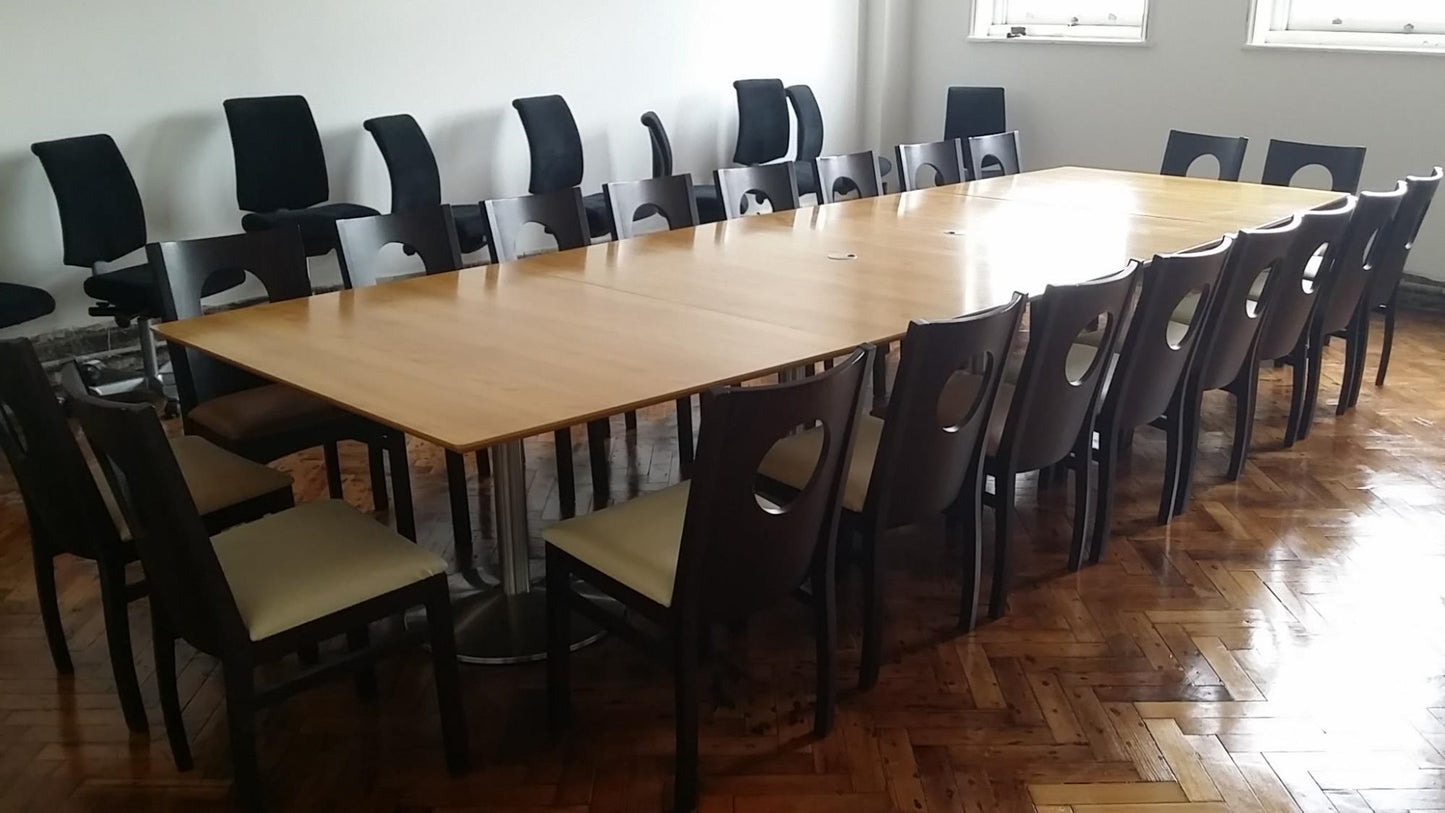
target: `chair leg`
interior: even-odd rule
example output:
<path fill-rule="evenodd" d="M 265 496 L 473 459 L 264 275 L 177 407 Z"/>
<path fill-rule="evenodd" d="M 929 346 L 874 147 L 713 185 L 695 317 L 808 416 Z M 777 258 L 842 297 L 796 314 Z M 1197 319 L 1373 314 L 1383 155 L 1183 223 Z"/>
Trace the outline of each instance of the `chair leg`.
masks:
<path fill-rule="evenodd" d="M 1345 358 L 1341 384 L 1336 410 L 1336 416 L 1343 416 L 1350 408 L 1350 399 L 1354 389 L 1355 383 L 1360 375 L 1360 365 L 1362 338 L 1357 316 L 1346 331 L 1344 354 Z"/>
<path fill-rule="evenodd" d="M 674 812 L 687 813 L 695 809 L 698 792 L 699 680 L 695 630 L 684 629 L 681 624 L 675 624 L 672 637 L 676 727 L 674 797 Z"/>
<path fill-rule="evenodd" d="M 1380 362 L 1375 382 L 1377 387 L 1384 386 L 1391 358 L 1397 316 L 1396 295 L 1392 295 L 1391 299 L 1386 303 L 1384 312 L 1385 318 Z"/>
<path fill-rule="evenodd" d="M 411 486 L 408 454 L 405 435 L 397 433 L 388 438 L 388 455 L 390 459 L 391 477 L 391 484 L 394 500 L 394 513 L 397 529 L 400 534 L 413 542 L 417 541 L 416 521 Z"/>
<path fill-rule="evenodd" d="M 838 638 L 836 613 L 835 548 L 832 540 L 825 540 L 815 554 L 810 581 L 813 597 L 814 628 L 817 666 L 814 736 L 819 738 L 826 737 L 833 728 L 837 695 L 837 642 Z M 875 606 L 881 623 L 881 608 L 876 603 L 882 599 L 875 595 Z M 874 573 L 879 573 L 875 561 Z M 880 628 L 875 639 L 882 634 Z"/>
<path fill-rule="evenodd" d="M 1074 516 L 1071 545 L 1068 565 L 1070 572 L 1075 572 L 1082 568 L 1087 553 L 1086 546 L 1090 536 L 1090 529 L 1088 524 L 1092 478 L 1092 464 L 1093 420 L 1087 422 L 1075 445 L 1073 470 L 1075 490 L 1074 501 Z"/>
<path fill-rule="evenodd" d="M 589 451 L 593 489 L 593 511 L 606 507 L 610 499 L 610 464 L 608 456 L 608 436 L 605 431 L 609 423 L 605 420 L 591 421 L 587 426 Z"/>
<path fill-rule="evenodd" d="M 1117 475 L 1115 470 L 1120 442 L 1114 427 L 1101 425 L 1099 432 L 1098 477 L 1094 507 L 1095 513 L 1089 548 L 1089 562 L 1096 564 L 1101 561 L 1112 530 L 1112 515 Z M 1177 449 L 1171 449 L 1169 457 L 1177 457 Z M 1166 488 L 1171 476 L 1166 472 Z"/>
<path fill-rule="evenodd" d="M 368 665 L 357 669 L 353 674 L 354 687 L 358 697 L 364 700 L 373 700 L 377 696 L 378 690 L 374 666 Z M 346 635 L 349 652 L 354 653 L 363 651 L 370 646 L 370 632 L 368 627 L 364 626 L 348 631 Z"/>
<path fill-rule="evenodd" d="M 555 738 L 571 724 L 572 716 L 570 697 L 570 649 L 571 583 L 570 574 L 559 551 L 548 545 L 546 549 L 547 618 L 548 627 L 547 660 L 548 713 L 551 732 Z"/>
<path fill-rule="evenodd" d="M 447 451 L 445 455 L 447 473 L 450 508 L 454 540 L 454 553 L 458 569 L 464 571 L 472 568 L 474 555 L 467 486 L 465 458 L 458 453 Z"/>
<path fill-rule="evenodd" d="M 74 669 L 64 632 L 56 588 L 53 557 L 39 545 L 32 545 L 32 556 L 39 607 L 50 653 L 56 670 L 59 674 L 73 674 Z"/>
<path fill-rule="evenodd" d="M 1236 414 L 1235 429 L 1231 459 L 1227 475 L 1232 482 L 1241 476 L 1250 450 L 1258 390 L 1258 360 L 1246 361 L 1234 386 Z"/>
<path fill-rule="evenodd" d="M 1009 557 L 1011 516 L 1014 508 L 1015 474 L 1010 470 L 1003 470 L 996 477 L 994 569 L 989 604 L 990 617 L 997 620 L 1004 615 L 1009 587 Z"/>
<path fill-rule="evenodd" d="M 340 499 L 344 497 L 338 446 L 336 442 L 323 443 L 323 450 L 329 496 L 333 499 Z"/>
<path fill-rule="evenodd" d="M 177 770 L 182 772 L 191 770 L 194 764 L 188 741 L 178 693 L 176 668 L 174 635 L 158 607 L 152 603 L 151 620 L 156 680 L 167 737 Z"/>
<path fill-rule="evenodd" d="M 1290 408 L 1284 438 L 1284 448 L 1291 448 L 1302 435 L 1301 428 L 1305 419 L 1304 409 L 1307 396 L 1308 379 L 1310 363 L 1307 350 L 1302 336 L 1300 346 L 1295 350 L 1290 358 L 1292 369 L 1292 382 L 1290 400 Z"/>
<path fill-rule="evenodd" d="M 1349 383 L 1350 390 L 1348 408 L 1353 408 L 1357 405 L 1363 382 L 1365 363 L 1367 359 L 1369 339 L 1371 324 L 1371 312 L 1363 306 L 1357 320 L 1358 347 L 1355 362 L 1356 366 L 1354 374 Z"/>
<path fill-rule="evenodd" d="M 638 417 L 636 411 L 629 411 L 624 414 L 624 424 L 626 432 L 636 432 L 638 425 Z"/>
<path fill-rule="evenodd" d="M 378 512 L 386 510 L 389 506 L 384 458 L 385 450 L 379 442 L 369 442 L 367 446 L 370 484 L 373 502 L 373 509 Z"/>
<path fill-rule="evenodd" d="M 130 732 L 147 732 L 148 725 L 135 669 L 128 618 L 124 564 L 103 560 L 98 561 L 101 600 L 109 658 L 124 718 Z"/>
<path fill-rule="evenodd" d="M 1181 435 L 1181 453 L 1178 482 L 1174 495 L 1174 502 L 1173 516 L 1180 516 L 1187 506 L 1191 492 L 1200 435 L 1200 416 L 1202 409 L 1202 390 L 1196 385 L 1191 385 L 1186 391 L 1181 412 L 1183 419 L 1183 429 Z"/>
<path fill-rule="evenodd" d="M 882 586 L 882 570 L 879 560 L 879 542 L 875 528 L 871 523 L 863 531 L 861 564 L 863 588 L 863 633 L 859 685 L 860 689 L 868 690 L 877 685 L 880 670 L 883 628 Z"/>
<path fill-rule="evenodd" d="M 265 804 L 255 740 L 255 713 L 254 678 L 250 661 L 240 658 L 223 662 L 223 668 L 231 754 L 235 787 L 241 809 L 248 811 L 261 811 Z"/>
<path fill-rule="evenodd" d="M 961 577 L 961 594 L 958 627 L 962 632 L 971 632 L 977 625 L 981 582 L 982 512 L 982 478 L 979 466 L 971 466 L 959 500 L 947 516 L 946 538 L 960 538 L 963 558 Z"/>
<path fill-rule="evenodd" d="M 682 479 L 690 479 L 694 454 L 694 432 L 691 396 L 676 400 L 680 475 Z"/>
<path fill-rule="evenodd" d="M 1182 387 L 1174 393 L 1165 416 L 1166 462 L 1157 518 L 1157 524 L 1162 525 L 1169 523 L 1173 516 L 1176 493 L 1181 481 L 1181 462 L 1184 438 L 1185 423 L 1183 415 L 1184 391 Z M 1105 480 L 1101 470 L 1101 484 Z"/>
<path fill-rule="evenodd" d="M 566 518 L 575 515 L 576 497 L 574 467 L 572 456 L 572 441 L 570 429 L 565 428 L 554 431 L 554 445 L 562 516 Z"/>
<path fill-rule="evenodd" d="M 1298 429 L 1298 439 L 1304 439 L 1308 437 L 1315 421 L 1316 409 L 1321 382 L 1324 335 L 1311 335 L 1307 343 L 1305 355 L 1308 370 L 1306 378 L 1301 420 Z M 1348 374 L 1348 363 L 1346 369 Z"/>
<path fill-rule="evenodd" d="M 475 454 L 476 461 L 478 468 L 478 473 L 479 481 L 487 479 L 491 476 L 490 456 L 488 449 L 480 449 Z"/>
<path fill-rule="evenodd" d="M 463 774 L 470 769 L 470 748 L 464 707 L 460 692 L 453 622 L 450 600 L 444 581 L 439 580 L 437 588 L 425 604 L 431 648 L 435 683 L 444 747 L 448 769 L 453 775 Z"/>

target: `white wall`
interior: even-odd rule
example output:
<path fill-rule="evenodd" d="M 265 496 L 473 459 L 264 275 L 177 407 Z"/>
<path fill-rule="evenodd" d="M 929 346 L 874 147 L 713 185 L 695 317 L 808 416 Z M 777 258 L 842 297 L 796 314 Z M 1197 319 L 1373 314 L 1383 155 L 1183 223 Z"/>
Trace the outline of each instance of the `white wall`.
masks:
<path fill-rule="evenodd" d="M 360 122 L 369 117 L 404 112 L 414 114 L 432 141 L 442 170 L 444 199 L 459 203 L 526 192 L 528 165 L 524 134 L 509 101 L 522 96 L 561 92 L 572 106 L 586 146 L 586 192 L 608 180 L 648 177 L 651 151 L 639 115 L 654 108 L 670 129 L 680 170 L 706 174 L 729 161 L 737 123 L 731 81 L 756 75 L 812 84 L 826 117 L 828 150 L 858 149 L 859 115 L 857 103 L 860 0 L 406 0 L 124 0 L 52 0 L 7 3 L 0 24 L 0 228 L 0 279 L 46 287 L 60 303 L 56 315 L 10 331 L 30 334 L 93 322 L 81 285 L 85 271 L 63 267 L 58 219 L 51 193 L 30 143 L 98 131 L 115 136 L 145 199 L 151 240 L 183 239 L 239 231 L 234 168 L 220 102 L 230 96 L 300 93 L 309 98 L 326 146 L 333 200 L 353 200 L 387 211 L 390 199 L 384 164 Z M 330 258 L 312 263 L 317 283 L 338 279 Z"/>
<path fill-rule="evenodd" d="M 941 137 L 947 85 L 998 85 L 1006 87 L 1010 127 L 1020 129 L 1026 169 L 1071 164 L 1157 172 L 1169 128 L 1251 137 L 1243 180 L 1258 179 L 1269 137 L 1369 147 L 1362 189 L 1391 189 L 1397 178 L 1445 162 L 1445 106 L 1438 104 L 1445 81 L 1445 57 L 1430 55 L 1281 51 L 1243 48 L 1249 0 L 1151 0 L 1148 45 L 1140 47 L 1074 44 L 968 43 L 969 0 L 915 0 L 911 78 L 903 92 L 910 95 L 912 110 L 892 139 L 922 140 Z M 1445 280 L 1445 213 L 1437 207 L 1412 258 L 1410 272 Z"/>

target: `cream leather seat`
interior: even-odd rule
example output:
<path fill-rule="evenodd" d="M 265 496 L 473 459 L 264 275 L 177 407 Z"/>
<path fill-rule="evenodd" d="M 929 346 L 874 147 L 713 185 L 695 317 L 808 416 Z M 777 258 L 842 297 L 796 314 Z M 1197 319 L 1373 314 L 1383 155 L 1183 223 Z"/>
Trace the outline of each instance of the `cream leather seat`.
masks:
<path fill-rule="evenodd" d="M 671 604 L 690 484 L 686 482 L 579 517 L 558 522 L 543 531 L 543 540 L 666 608 Z"/>
<path fill-rule="evenodd" d="M 782 439 L 770 451 L 760 466 L 759 473 L 779 483 L 798 489 L 805 487 L 814 471 L 822 449 L 824 434 L 819 427 Z M 872 416 L 860 416 L 857 423 L 854 445 L 848 471 L 845 477 L 842 505 L 847 510 L 858 513 L 863 511 L 885 421 Z"/>
<path fill-rule="evenodd" d="M 310 503 L 226 530 L 212 537 L 213 547 L 251 640 L 256 642 L 445 572 L 446 562 L 337 499 Z"/>

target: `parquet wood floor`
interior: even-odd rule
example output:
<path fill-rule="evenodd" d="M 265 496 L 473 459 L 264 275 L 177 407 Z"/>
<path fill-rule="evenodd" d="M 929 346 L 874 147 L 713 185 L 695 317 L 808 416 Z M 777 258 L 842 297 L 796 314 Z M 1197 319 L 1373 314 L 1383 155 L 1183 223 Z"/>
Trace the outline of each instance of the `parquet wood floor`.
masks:
<path fill-rule="evenodd" d="M 803 607 L 783 607 L 722 638 L 704 708 L 702 811 L 847 811 L 1104 813 L 1250 811 L 1445 810 L 1445 422 L 1445 319 L 1405 317 L 1388 387 L 1366 385 L 1359 409 L 1341 420 L 1328 413 L 1341 366 L 1338 352 L 1329 351 L 1321 418 L 1312 437 L 1288 452 L 1279 449 L 1288 371 L 1267 371 L 1254 456 L 1239 484 L 1223 483 L 1229 422 L 1218 393 L 1208 397 L 1200 490 L 1188 513 L 1165 529 L 1152 524 L 1163 457 L 1160 437 L 1142 430 L 1122 482 L 1116 534 L 1103 564 L 1067 575 L 1068 489 L 1023 489 L 1018 537 L 1020 577 L 1007 617 L 960 638 L 954 631 L 958 554 L 925 533 L 903 539 L 888 554 L 888 659 L 875 692 L 844 694 L 836 731 L 823 742 L 810 739 L 811 642 Z M 651 811 L 664 809 L 670 778 L 670 684 L 665 670 L 618 641 L 606 641 L 575 656 L 577 727 L 560 745 L 545 737 L 542 667 L 465 668 L 462 680 L 478 767 L 466 778 L 450 779 L 444 770 L 426 657 L 418 653 L 383 664 L 379 699 L 363 704 L 344 681 L 300 696 L 261 718 L 260 746 L 269 795 L 279 811 Z M 93 567 L 64 559 L 57 566 L 76 675 L 60 679 L 50 665 L 35 604 L 27 534 L 19 497 L 0 483 L 0 810 L 229 810 L 229 772 L 219 671 L 211 660 L 182 650 L 180 684 L 198 769 L 177 774 L 158 725 L 144 602 L 131 609 L 152 726 L 150 737 L 128 735 L 113 695 Z M 611 488 L 618 498 L 673 482 L 677 463 L 671 415 L 662 409 L 647 412 L 635 437 L 614 423 Z M 423 545 L 447 552 L 450 540 L 442 457 L 416 442 L 411 449 Z M 559 510 L 548 441 L 528 444 L 534 533 Z M 857 584 L 849 577 L 841 599 L 845 685 L 857 666 Z M 304 500 L 325 492 L 318 455 L 285 460 Z M 364 454 L 346 449 L 348 499 L 368 505 Z M 578 481 L 588 484 L 586 451 L 578 446 Z"/>

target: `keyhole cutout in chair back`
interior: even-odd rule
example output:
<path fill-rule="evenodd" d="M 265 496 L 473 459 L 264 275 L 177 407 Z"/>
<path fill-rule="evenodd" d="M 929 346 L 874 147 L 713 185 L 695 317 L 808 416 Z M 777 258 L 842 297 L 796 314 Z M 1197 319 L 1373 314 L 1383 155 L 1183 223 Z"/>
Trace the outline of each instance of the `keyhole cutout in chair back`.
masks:
<path fill-rule="evenodd" d="M 1166 342 L 1170 349 L 1177 351 L 1190 341 L 1197 330 L 1202 329 L 1205 315 L 1202 308 L 1206 288 L 1201 286 L 1186 293 L 1175 307 L 1166 334 Z M 1181 329 L 1179 325 L 1187 325 L 1187 329 Z"/>
<path fill-rule="evenodd" d="M 1332 188 L 1334 181 L 1331 172 L 1321 164 L 1311 164 L 1300 168 L 1290 179 L 1289 186 L 1327 190 Z"/>
<path fill-rule="evenodd" d="M 210 287 L 212 281 L 223 275 L 233 274 L 239 272 L 245 279 L 239 286 L 205 296 L 200 299 L 203 310 L 219 309 L 235 303 L 269 298 L 267 290 L 261 279 L 249 270 L 232 268 L 212 270 L 201 287 L 203 291 Z"/>
<path fill-rule="evenodd" d="M 943 185 L 944 179 L 942 174 L 935 165 L 926 163 L 920 165 L 915 173 L 913 186 L 915 190 L 935 187 Z"/>
<path fill-rule="evenodd" d="M 1220 178 L 1222 171 L 1218 157 L 1212 154 L 1204 153 L 1195 158 L 1186 171 L 1186 176 L 1199 178 L 1214 179 Z"/>
<path fill-rule="evenodd" d="M 834 182 L 829 200 L 834 202 L 857 199 L 862 197 L 861 192 L 857 185 L 852 179 L 846 178 L 839 178 Z"/>
<path fill-rule="evenodd" d="M 516 257 L 523 258 L 534 255 L 550 253 L 560 250 L 557 239 L 547 229 L 543 224 L 534 221 L 530 221 L 523 224 L 514 236 Z"/>
<path fill-rule="evenodd" d="M 1273 267 L 1267 267 L 1256 274 L 1250 288 L 1251 297 L 1246 299 L 1246 313 L 1248 318 L 1254 319 L 1259 317 L 1262 306 L 1264 293 L 1268 286 L 1270 276 L 1273 272 Z"/>
<path fill-rule="evenodd" d="M 1305 271 L 1300 281 L 1302 291 L 1307 294 L 1313 293 L 1316 287 L 1317 274 L 1322 269 L 1326 256 L 1332 247 L 1328 242 L 1317 247 L 1307 262 Z"/>
<path fill-rule="evenodd" d="M 946 381 L 940 392 L 936 412 L 940 427 L 946 432 L 953 433 L 957 432 L 972 421 L 983 404 L 987 384 L 996 369 L 997 361 L 991 353 L 982 353 L 966 367 L 953 372 Z"/>
<path fill-rule="evenodd" d="M 1065 363 L 1065 373 L 1070 385 L 1079 386 L 1093 375 L 1097 367 L 1104 362 L 1104 354 L 1100 352 L 1100 348 L 1109 336 L 1113 325 L 1113 315 L 1106 313 L 1101 313 L 1080 327 L 1069 350 Z"/>
<path fill-rule="evenodd" d="M 764 488 L 765 479 L 759 470 L 754 476 L 754 497 L 758 505 L 767 514 L 778 515 L 786 513 L 797 500 L 816 486 L 816 481 L 824 452 L 830 439 L 830 432 L 826 427 L 802 424 L 775 440 L 764 457 L 787 472 L 786 480 L 790 483 L 807 483 L 793 495 L 781 496 L 776 492 Z"/>

